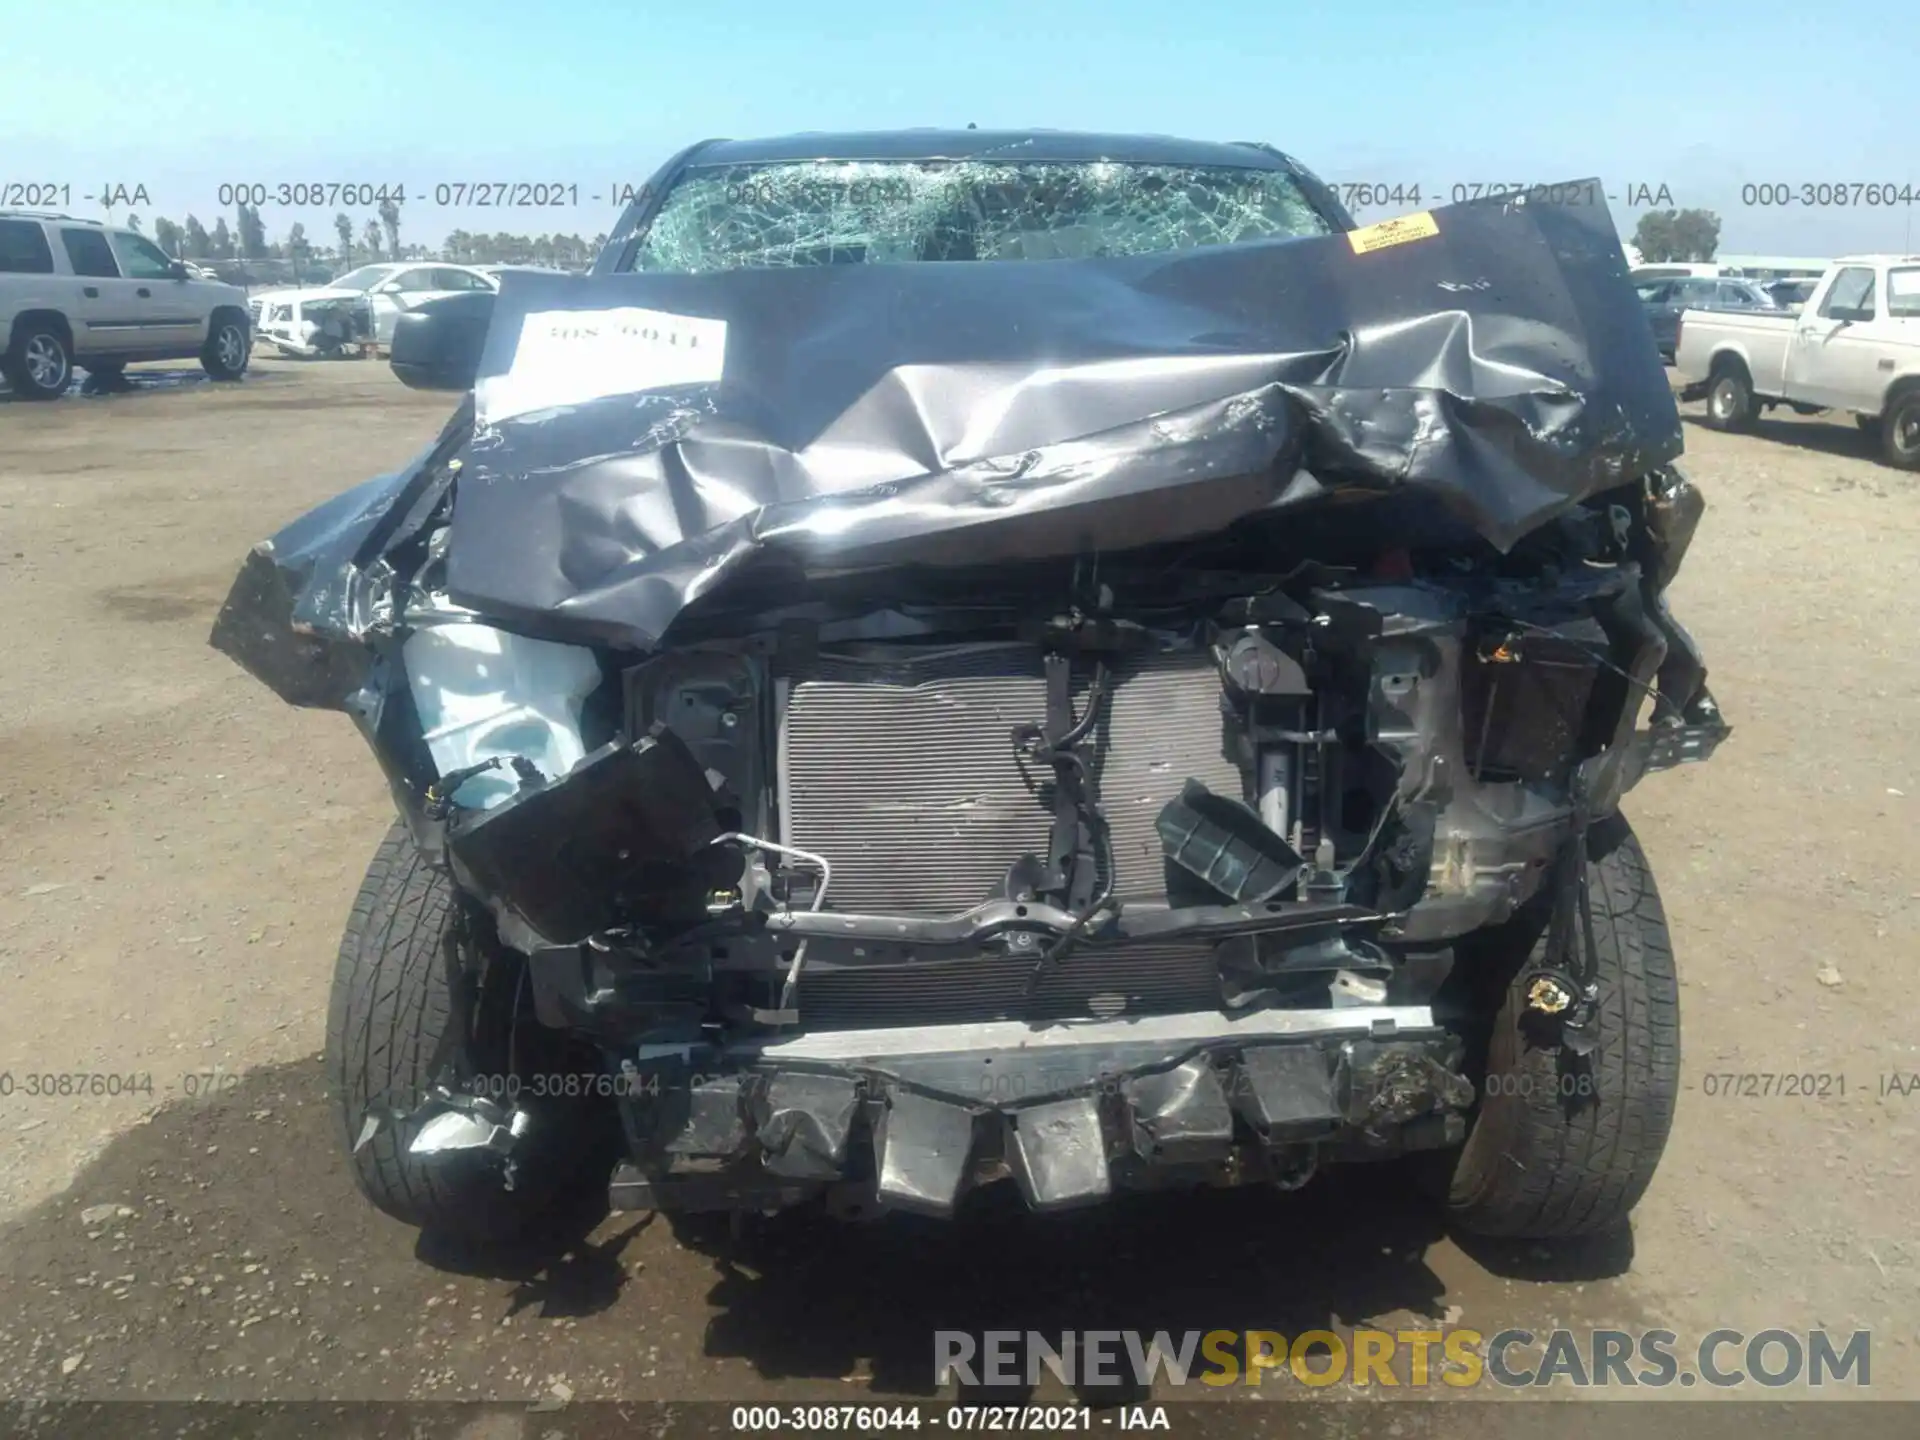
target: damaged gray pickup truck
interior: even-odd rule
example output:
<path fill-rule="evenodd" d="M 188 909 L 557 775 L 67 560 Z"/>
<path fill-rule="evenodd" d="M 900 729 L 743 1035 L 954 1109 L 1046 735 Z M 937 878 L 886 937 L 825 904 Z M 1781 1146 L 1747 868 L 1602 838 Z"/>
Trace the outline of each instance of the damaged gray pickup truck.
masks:
<path fill-rule="evenodd" d="M 1306 1183 L 1323 1164 L 1397 1158 L 1472 1231 L 1544 1237 L 1609 1228 L 1641 1197 L 1666 1141 L 1678 1084 L 1677 979 L 1656 886 L 1618 802 L 1645 773 L 1708 756 L 1726 735 L 1697 649 L 1664 602 L 1703 505 L 1676 468 L 1682 432 L 1605 208 L 1506 196 L 1358 229 L 1312 173 L 1267 146 L 972 130 L 701 144 L 673 159 L 640 194 L 589 277 L 507 275 L 444 434 L 405 469 L 354 488 L 255 548 L 217 621 L 212 641 L 293 704 L 347 711 L 383 766 L 399 811 L 349 918 L 332 997 L 327 1059 L 345 1148 L 367 1197 L 407 1222 L 488 1238 L 528 1226 L 602 1154 L 616 1208 L 954 1212 L 971 1190 L 1007 1179 L 1039 1210 L 1148 1187 Z"/>

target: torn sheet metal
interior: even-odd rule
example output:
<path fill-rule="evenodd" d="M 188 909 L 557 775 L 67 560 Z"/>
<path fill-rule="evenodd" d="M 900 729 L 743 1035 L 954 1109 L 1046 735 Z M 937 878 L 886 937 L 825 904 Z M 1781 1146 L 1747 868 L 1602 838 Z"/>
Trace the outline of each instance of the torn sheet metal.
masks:
<path fill-rule="evenodd" d="M 533 1119 L 528 1112 L 515 1108 L 504 1122 L 473 1112 L 445 1110 L 429 1119 L 420 1129 L 409 1147 L 410 1154 L 431 1155 L 464 1150 L 487 1150 L 510 1154 L 514 1143 L 528 1132 Z"/>
<path fill-rule="evenodd" d="M 208 643 L 235 660 L 292 705 L 337 709 L 367 681 L 371 655 L 363 640 L 380 626 L 390 624 L 399 600 L 393 558 L 419 537 L 426 522 L 442 505 L 458 465 L 452 454 L 471 432 L 472 405 L 463 401 L 433 444 L 396 472 L 374 477 L 321 504 L 251 550 L 217 617 Z"/>
<path fill-rule="evenodd" d="M 970 566 L 1117 550 L 1215 532 L 1248 516 L 1301 514 L 1346 499 L 1412 493 L 1432 498 L 1501 549 L 1583 499 L 1671 460 L 1682 448 L 1676 405 L 1651 347 L 1605 207 L 1506 201 L 1445 207 L 1398 243 L 1358 253 L 1344 234 L 1099 260 L 789 267 L 704 274 L 524 275 L 503 289 L 480 368 L 481 421 L 464 443 L 446 551 L 452 599 L 527 633 L 627 648 L 653 649 L 683 611 L 752 572 L 793 580 L 912 567 Z M 299 620 L 329 636 L 351 635 L 353 585 L 369 563 L 367 510 L 419 499 L 407 477 L 296 524 L 262 551 Z M 283 623 L 238 589 L 215 642 L 262 675 L 310 663 L 247 635 Z M 622 364 L 634 389 L 606 393 L 619 364 L 594 362 L 610 314 L 670 316 Z M 659 368 L 667 335 L 725 337 L 717 369 L 704 339 Z M 569 350 L 562 310 L 600 337 Z M 528 327 L 548 357 L 536 365 L 520 353 Z M 275 685 L 308 696 L 328 686 Z"/>

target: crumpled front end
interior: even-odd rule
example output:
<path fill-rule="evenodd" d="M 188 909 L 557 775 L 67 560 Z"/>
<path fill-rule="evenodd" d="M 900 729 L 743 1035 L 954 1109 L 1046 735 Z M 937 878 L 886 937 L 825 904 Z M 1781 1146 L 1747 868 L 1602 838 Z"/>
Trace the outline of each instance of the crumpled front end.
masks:
<path fill-rule="evenodd" d="M 1644 773 L 1708 755 L 1726 735 L 1697 655 L 1654 591 L 1674 557 L 1657 536 L 1674 506 L 1698 499 L 1667 471 L 1501 564 L 1507 577 L 1389 556 L 1393 578 L 1348 575 L 1247 593 L 1253 556 L 1213 572 L 1227 594 L 1155 593 L 1156 565 L 1115 562 L 1104 572 L 1111 613 L 1014 620 L 1011 633 L 877 639 L 872 616 L 846 623 L 861 639 L 790 625 L 647 659 L 620 674 L 625 734 L 585 757 L 558 786 L 533 785 L 446 828 L 450 863 L 527 949 L 533 1001 L 543 1022 L 598 1037 L 617 1072 L 635 1159 L 615 1190 L 628 1204 L 757 1207 L 816 1194 L 945 1214 L 968 1187 L 1010 1175 L 1036 1206 L 1079 1204 L 1122 1186 L 1300 1180 L 1318 1165 L 1459 1143 L 1474 1095 L 1443 1010 L 1462 941 L 1533 903 L 1573 904 L 1563 860 Z M 1569 1043 L 1579 1043 L 1585 982 L 1565 975 Z M 921 623 L 965 630 L 981 613 L 926 609 Z"/>
<path fill-rule="evenodd" d="M 370 301 L 366 295 L 292 291 L 256 297 L 252 305 L 255 338 L 288 355 L 309 358 L 337 354 L 373 341 L 374 316 Z"/>
<path fill-rule="evenodd" d="M 758 1209 L 810 1198 L 948 1214 L 971 1186 L 1009 1177 L 1042 1209 L 1163 1183 L 1301 1182 L 1320 1164 L 1458 1143 L 1474 1099 L 1447 990 L 1466 938 L 1534 904 L 1576 914 L 1586 832 L 1647 772 L 1709 755 L 1726 734 L 1698 651 L 1665 602 L 1703 506 L 1678 468 L 1679 422 L 1610 233 L 1586 208 L 1509 203 L 1443 209 L 1408 242 L 1369 247 L 1344 236 L 1118 262 L 875 267 L 507 284 L 477 394 L 414 464 L 339 498 L 254 552 L 213 639 L 291 702 L 347 709 L 368 736 L 417 839 L 522 957 L 538 1020 L 594 1041 L 628 1129 L 617 1204 Z M 447 1076 L 445 1135 L 512 1157 L 521 1111 L 463 1096 Z M 1569 1046 L 1588 1044 L 1594 988 L 1569 957 L 1542 965 Z"/>

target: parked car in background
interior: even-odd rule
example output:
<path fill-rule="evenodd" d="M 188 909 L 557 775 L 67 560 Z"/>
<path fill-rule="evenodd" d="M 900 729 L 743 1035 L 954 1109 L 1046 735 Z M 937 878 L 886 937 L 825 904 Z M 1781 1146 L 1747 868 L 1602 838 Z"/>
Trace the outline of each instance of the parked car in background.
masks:
<path fill-rule="evenodd" d="M 556 267 L 548 267 L 525 264 L 485 264 L 471 267 L 472 269 L 497 281 L 503 273 L 535 273 L 542 274 L 575 273 Z"/>
<path fill-rule="evenodd" d="M 332 355 L 357 345 L 390 346 L 396 317 L 422 302 L 455 294 L 497 290 L 498 281 L 477 268 L 459 265 L 388 262 L 359 267 L 318 288 L 267 291 L 251 298 L 257 336 L 283 353 L 307 357 Z"/>
<path fill-rule="evenodd" d="M 1902 469 L 1920 469 L 1920 255 L 1864 255 L 1836 260 L 1800 312 L 1685 312 L 1675 361 L 1685 383 L 1682 399 L 1707 398 L 1709 423 L 1726 430 L 1749 429 L 1762 409 L 1786 403 L 1807 414 L 1826 409 L 1853 411 L 1863 430 L 1879 439 L 1886 462 Z"/>
<path fill-rule="evenodd" d="M 1764 287 L 1778 306 L 1796 314 L 1811 296 L 1819 282 L 1819 277 L 1792 277 L 1767 282 Z"/>
<path fill-rule="evenodd" d="M 282 354 L 307 358 L 327 358 L 364 350 L 373 344 L 373 310 L 365 293 L 328 287 L 268 292 L 250 298 L 255 338 Z"/>
<path fill-rule="evenodd" d="M 1647 282 L 1680 279 L 1711 279 L 1731 274 L 1730 267 L 1714 262 L 1673 262 L 1641 265 L 1632 269 L 1628 278 L 1637 286 Z"/>
<path fill-rule="evenodd" d="M 129 363 L 198 357 L 209 375 L 220 380 L 237 379 L 245 370 L 251 349 L 245 293 L 237 287 L 192 278 L 188 268 L 133 231 L 61 215 L 0 210 L 0 367 L 16 394 L 31 398 L 53 398 L 68 390 L 76 364 L 95 376 L 116 375 Z"/>
<path fill-rule="evenodd" d="M 1661 279 L 1639 285 L 1638 292 L 1654 333 L 1656 345 L 1664 359 L 1672 360 L 1676 348 L 1679 317 L 1685 309 L 1777 310 L 1781 308 L 1764 287 L 1754 281 L 1731 278 Z"/>

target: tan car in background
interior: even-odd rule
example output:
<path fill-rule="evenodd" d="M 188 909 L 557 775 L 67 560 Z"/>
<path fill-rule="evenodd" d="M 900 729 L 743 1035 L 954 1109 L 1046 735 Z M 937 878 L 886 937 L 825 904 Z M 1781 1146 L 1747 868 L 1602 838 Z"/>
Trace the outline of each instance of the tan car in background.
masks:
<path fill-rule="evenodd" d="M 97 377 L 118 375 L 128 363 L 197 357 L 214 380 L 237 380 L 247 367 L 251 346 L 245 290 L 233 285 L 193 278 L 187 267 L 132 230 L 44 212 L 0 211 L 0 371 L 16 395 L 36 399 L 57 398 L 70 388 L 76 366 Z"/>

